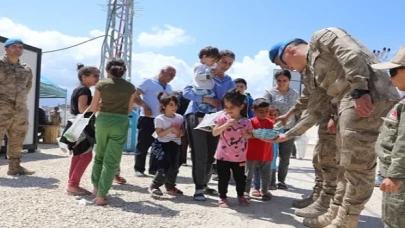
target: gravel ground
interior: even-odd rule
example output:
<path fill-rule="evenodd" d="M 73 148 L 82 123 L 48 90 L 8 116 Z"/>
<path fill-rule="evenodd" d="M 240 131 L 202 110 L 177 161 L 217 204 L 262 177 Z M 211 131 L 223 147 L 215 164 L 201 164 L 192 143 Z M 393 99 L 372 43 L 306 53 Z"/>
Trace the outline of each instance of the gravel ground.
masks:
<path fill-rule="evenodd" d="M 247 207 L 240 207 L 237 203 L 234 186 L 230 186 L 229 200 L 231 204 L 230 208 L 220 208 L 216 207 L 217 197 L 211 197 L 205 202 L 197 202 L 192 199 L 193 189 L 191 174 L 191 167 L 181 167 L 178 179 L 178 188 L 184 191 L 186 195 L 178 197 L 165 196 L 160 200 L 152 199 L 148 193 L 147 188 L 151 181 L 150 177 L 139 178 L 134 176 L 133 169 L 133 155 L 124 155 L 122 161 L 122 175 L 127 179 L 128 184 L 120 186 L 114 184 L 110 192 L 110 205 L 105 207 L 98 207 L 91 204 L 92 197 L 85 198 L 89 203 L 84 206 L 79 204 L 80 198 L 68 196 L 65 192 L 70 157 L 53 146 L 47 145 L 40 145 L 42 152 L 30 154 L 23 154 L 22 158 L 24 166 L 37 172 L 34 176 L 22 177 L 6 177 L 7 168 L 6 161 L 2 155 L 0 159 L 0 192 L 1 196 L 0 205 L 0 227 L 4 228 L 13 227 L 58 227 L 81 227 L 85 228 L 98 227 L 230 227 L 302 227 L 302 219 L 294 215 L 294 209 L 290 207 L 292 200 L 310 194 L 314 177 L 310 159 L 312 155 L 312 145 L 308 149 L 306 159 L 302 160 L 292 159 L 287 183 L 291 188 L 287 191 L 281 190 L 273 191 L 274 198 L 268 202 L 254 201 Z M 374 228 L 383 227 L 380 220 L 381 210 L 380 211 L 381 193 L 377 188 L 363 213 L 359 226 L 365 228 Z M 83 177 L 82 186 L 88 189 L 92 189 L 90 179 L 91 165 Z M 216 183 L 212 181 L 212 187 L 216 187 Z"/>

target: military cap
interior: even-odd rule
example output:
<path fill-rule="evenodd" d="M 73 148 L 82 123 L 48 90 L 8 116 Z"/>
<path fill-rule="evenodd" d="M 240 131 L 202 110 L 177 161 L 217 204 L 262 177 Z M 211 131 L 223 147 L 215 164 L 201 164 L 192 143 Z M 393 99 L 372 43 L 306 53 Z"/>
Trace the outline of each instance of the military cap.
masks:
<path fill-rule="evenodd" d="M 308 43 L 302 39 L 298 38 L 293 38 L 295 39 L 288 40 L 280 45 L 280 47 L 278 53 L 279 58 L 282 63 L 286 64 L 282 58 L 282 57 L 287 46 L 292 43 L 295 42 L 306 44 Z"/>

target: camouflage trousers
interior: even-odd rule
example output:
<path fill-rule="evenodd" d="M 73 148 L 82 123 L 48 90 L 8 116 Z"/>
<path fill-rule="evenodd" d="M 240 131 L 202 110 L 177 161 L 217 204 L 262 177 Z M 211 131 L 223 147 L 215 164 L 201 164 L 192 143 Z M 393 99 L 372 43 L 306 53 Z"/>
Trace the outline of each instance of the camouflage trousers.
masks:
<path fill-rule="evenodd" d="M 7 108 L 7 106 L 0 103 L 0 143 L 4 138 L 5 134 L 7 134 L 8 140 L 7 156 L 9 160 L 19 160 L 21 152 L 23 148 L 23 144 L 28 130 L 28 110 L 18 111 L 13 108 Z"/>
<path fill-rule="evenodd" d="M 382 207 L 382 219 L 384 223 L 386 228 L 401 228 L 405 227 L 405 217 L 404 219 L 405 211 L 405 183 L 401 183 L 399 190 L 397 192 L 393 193 L 384 192 L 383 194 Z"/>
<path fill-rule="evenodd" d="M 315 170 L 315 178 L 316 186 L 320 182 L 323 192 L 329 195 L 333 195 L 335 193 L 337 184 L 337 176 L 338 166 L 336 158 L 337 151 L 336 140 L 336 134 L 329 134 L 327 131 L 327 126 L 331 116 L 326 116 L 319 122 L 318 133 L 319 138 L 314 151 L 313 165 Z"/>
<path fill-rule="evenodd" d="M 386 115 L 393 106 L 395 102 L 385 101 L 374 101 L 375 110 L 371 116 L 366 118 L 358 116 L 353 106 L 346 107 L 340 107 L 339 121 L 336 139 L 336 143 L 338 147 L 337 159 L 339 164 L 338 179 L 337 189 L 332 203 L 339 206 L 339 215 L 348 215 L 359 216 L 365 205 L 371 197 L 374 188 L 374 184 L 376 167 L 376 160 L 375 143 L 379 133 L 379 129 L 382 124 L 382 117 Z"/>

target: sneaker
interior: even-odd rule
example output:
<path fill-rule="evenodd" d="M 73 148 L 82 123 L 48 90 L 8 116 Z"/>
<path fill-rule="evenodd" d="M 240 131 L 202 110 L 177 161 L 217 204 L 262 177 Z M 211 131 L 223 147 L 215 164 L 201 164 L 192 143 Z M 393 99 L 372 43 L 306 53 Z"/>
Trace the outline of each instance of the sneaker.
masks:
<path fill-rule="evenodd" d="M 218 201 L 218 206 L 221 207 L 225 208 L 229 207 L 229 203 L 227 199 L 225 198 L 220 198 Z"/>
<path fill-rule="evenodd" d="M 170 195 L 183 195 L 183 191 L 180 190 L 175 187 L 172 188 L 167 190 L 167 193 Z"/>
<path fill-rule="evenodd" d="M 267 193 L 263 193 L 261 199 L 263 201 L 267 201 L 271 200 L 272 196 L 272 195 L 269 190 Z"/>
<path fill-rule="evenodd" d="M 277 190 L 277 185 L 273 184 L 275 185 L 270 185 L 269 188 L 269 190 Z"/>
<path fill-rule="evenodd" d="M 212 196 L 217 196 L 218 194 L 218 192 L 214 189 L 207 187 L 203 190 L 203 192 L 204 194 Z"/>
<path fill-rule="evenodd" d="M 163 192 L 159 189 L 161 188 L 155 187 L 150 187 L 148 190 L 150 194 L 157 196 L 163 196 Z"/>
<path fill-rule="evenodd" d="M 194 195 L 193 196 L 194 200 L 197 201 L 206 201 L 206 198 L 204 194 L 203 190 L 197 189 L 199 190 L 196 190 Z"/>
<path fill-rule="evenodd" d="M 250 202 L 249 201 L 247 197 L 243 196 L 239 197 L 238 198 L 239 203 L 241 206 L 245 206 L 249 205 Z"/>
<path fill-rule="evenodd" d="M 135 171 L 135 176 L 138 177 L 145 177 L 145 174 L 141 172 L 137 171 Z"/>
<path fill-rule="evenodd" d="M 278 183 L 277 186 L 278 189 L 283 189 L 284 190 L 288 189 L 287 185 L 283 183 Z"/>
<path fill-rule="evenodd" d="M 156 175 L 157 171 L 153 171 L 151 170 L 147 172 L 149 173 L 148 174 L 153 176 Z"/>

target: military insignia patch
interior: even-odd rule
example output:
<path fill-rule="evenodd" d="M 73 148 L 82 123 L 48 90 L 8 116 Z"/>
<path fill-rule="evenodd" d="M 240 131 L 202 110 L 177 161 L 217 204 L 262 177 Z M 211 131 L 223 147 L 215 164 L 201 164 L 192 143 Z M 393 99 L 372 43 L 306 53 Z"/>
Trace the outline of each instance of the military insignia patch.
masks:
<path fill-rule="evenodd" d="M 394 110 L 391 110 L 388 116 L 388 118 L 396 120 L 398 119 L 398 115 L 397 111 L 393 109 Z"/>

